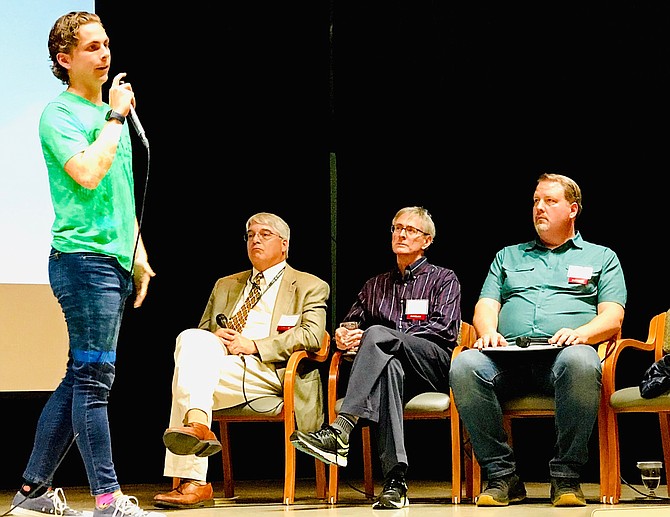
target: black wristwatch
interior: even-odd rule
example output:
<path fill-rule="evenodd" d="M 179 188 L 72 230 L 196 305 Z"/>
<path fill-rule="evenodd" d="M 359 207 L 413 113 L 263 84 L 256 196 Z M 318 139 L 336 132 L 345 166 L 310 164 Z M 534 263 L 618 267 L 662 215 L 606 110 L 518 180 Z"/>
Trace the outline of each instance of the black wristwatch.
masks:
<path fill-rule="evenodd" d="M 105 116 L 105 120 L 108 121 L 111 119 L 117 120 L 118 121 L 122 124 L 124 124 L 125 120 L 126 117 L 117 112 L 113 110 L 109 110 Z"/>

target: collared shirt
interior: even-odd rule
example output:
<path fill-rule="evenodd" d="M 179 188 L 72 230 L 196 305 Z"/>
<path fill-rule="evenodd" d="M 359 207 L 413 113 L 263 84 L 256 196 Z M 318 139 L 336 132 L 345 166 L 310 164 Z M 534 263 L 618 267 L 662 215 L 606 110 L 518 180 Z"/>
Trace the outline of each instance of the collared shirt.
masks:
<path fill-rule="evenodd" d="M 270 335 L 272 316 L 281 281 L 281 276 L 286 265 L 286 261 L 283 261 L 267 269 L 263 273 L 263 278 L 260 283 L 261 291 L 261 296 L 255 306 L 250 310 L 246 324 L 241 334 L 250 339 L 259 339 L 264 338 Z M 240 308 L 249 294 L 252 286 L 252 280 L 257 275 L 258 271 L 254 268 L 251 273 L 240 299 L 236 307 L 235 312 Z"/>
<path fill-rule="evenodd" d="M 406 268 L 404 278 L 397 268 L 374 277 L 366 281 L 343 321 L 358 321 L 361 328 L 365 329 L 376 324 L 428 339 L 446 350 L 452 350 L 456 344 L 461 322 L 461 310 L 460 305 L 461 295 L 460 282 L 452 270 L 430 264 L 424 256 Z M 409 320 L 405 314 L 405 305 L 407 300 L 428 300 L 428 312 L 425 320 Z"/>
<path fill-rule="evenodd" d="M 491 265 L 480 294 L 480 298 L 492 298 L 502 305 L 499 315 L 498 330 L 508 342 L 522 336 L 549 337 L 561 328 L 576 328 L 591 321 L 597 314 L 598 304 L 602 302 L 615 302 L 625 307 L 627 292 L 623 272 L 617 255 L 610 248 L 586 242 L 578 232 L 575 237 L 555 249 L 546 248 L 539 239 L 506 247 L 499 251 Z"/>

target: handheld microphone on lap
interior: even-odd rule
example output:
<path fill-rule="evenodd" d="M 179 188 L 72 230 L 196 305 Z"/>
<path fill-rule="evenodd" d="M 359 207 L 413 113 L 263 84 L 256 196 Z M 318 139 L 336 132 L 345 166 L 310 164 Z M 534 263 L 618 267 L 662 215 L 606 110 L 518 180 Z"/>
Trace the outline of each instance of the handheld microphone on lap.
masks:
<path fill-rule="evenodd" d="M 521 336 L 516 338 L 515 343 L 518 347 L 522 348 L 526 348 L 532 345 L 545 345 L 549 344 L 548 338 L 544 337 L 539 337 Z"/>
<path fill-rule="evenodd" d="M 217 324 L 222 328 L 228 328 L 228 319 L 226 315 L 222 313 L 219 313 L 215 318 Z M 237 356 L 241 358 L 243 362 L 245 362 L 245 366 L 246 368 L 246 364 L 245 360 L 244 355 L 243 353 L 238 353 Z"/>

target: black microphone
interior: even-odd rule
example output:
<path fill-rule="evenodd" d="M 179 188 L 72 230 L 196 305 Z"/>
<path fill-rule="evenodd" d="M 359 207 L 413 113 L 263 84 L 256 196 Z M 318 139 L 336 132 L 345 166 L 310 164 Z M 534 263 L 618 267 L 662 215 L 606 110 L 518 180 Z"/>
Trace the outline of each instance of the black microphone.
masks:
<path fill-rule="evenodd" d="M 132 104 L 130 107 L 129 116 L 134 128 L 136 132 L 143 144 L 148 150 L 149 147 L 149 142 L 146 136 L 146 134 L 140 121 Z"/>
<path fill-rule="evenodd" d="M 548 338 L 544 337 L 537 337 L 521 336 L 516 338 L 515 343 L 518 347 L 525 348 L 531 345 L 545 345 L 549 344 Z"/>
<path fill-rule="evenodd" d="M 223 328 L 228 328 L 227 324 L 228 320 L 225 314 L 221 313 L 219 313 L 215 318 L 218 325 Z M 237 353 L 238 357 L 240 357 L 245 364 L 246 367 L 245 357 L 244 359 L 244 353 Z"/>
<path fill-rule="evenodd" d="M 228 322 L 226 315 L 222 313 L 221 313 L 216 316 L 216 322 L 219 326 L 223 328 L 227 328 L 227 320 Z"/>

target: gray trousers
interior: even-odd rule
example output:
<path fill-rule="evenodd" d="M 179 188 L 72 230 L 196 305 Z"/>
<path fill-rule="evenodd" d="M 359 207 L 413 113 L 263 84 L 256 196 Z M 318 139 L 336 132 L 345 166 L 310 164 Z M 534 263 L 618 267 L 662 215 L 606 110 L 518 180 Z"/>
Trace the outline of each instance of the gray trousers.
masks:
<path fill-rule="evenodd" d="M 382 471 L 385 478 L 395 465 L 402 463 L 409 466 L 404 441 L 403 418 L 404 404 L 418 394 L 431 391 L 449 393 L 449 380 L 450 354 L 431 341 L 379 325 L 375 325 L 365 330 L 351 369 L 345 397 L 339 413 L 353 415 L 376 423 L 378 445 Z"/>

